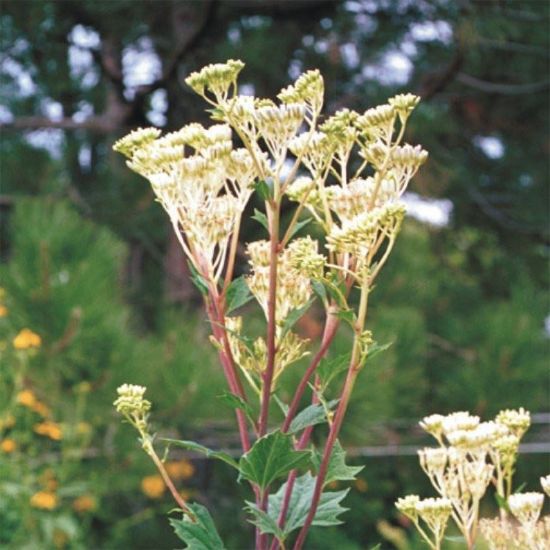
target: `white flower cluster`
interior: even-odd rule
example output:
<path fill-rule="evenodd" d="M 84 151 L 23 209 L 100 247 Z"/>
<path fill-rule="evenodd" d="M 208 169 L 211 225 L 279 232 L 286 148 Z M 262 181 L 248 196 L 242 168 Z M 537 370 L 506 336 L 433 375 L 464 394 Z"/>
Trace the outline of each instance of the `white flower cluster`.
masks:
<path fill-rule="evenodd" d="M 319 278 L 323 275 L 324 258 L 318 251 L 318 243 L 310 238 L 298 238 L 291 242 L 288 247 L 278 254 L 276 313 L 276 322 L 280 326 L 288 316 L 291 311 L 303 307 L 311 297 L 312 291 L 310 279 L 315 276 Z M 268 312 L 269 275 L 270 269 L 270 250 L 268 241 L 263 240 L 249 243 L 247 249 L 252 273 L 247 278 L 248 286 L 258 301 L 267 318 Z"/>
<path fill-rule="evenodd" d="M 452 513 L 452 505 L 448 498 L 431 498 L 421 499 L 416 495 L 408 495 L 408 496 L 398 499 L 395 505 L 397 509 L 410 519 L 411 519 L 423 537 L 433 549 L 439 549 L 447 524 L 448 520 Z M 429 529 L 433 536 L 433 541 L 424 531 L 419 522 L 419 518 L 423 521 Z"/>
<path fill-rule="evenodd" d="M 267 347 L 264 338 L 258 337 L 252 342 L 246 342 L 241 334 L 242 328 L 242 317 L 226 317 L 225 324 L 228 330 L 228 337 L 233 357 L 251 386 L 259 393 L 262 374 L 266 371 L 267 361 Z M 272 388 L 275 388 L 277 381 L 286 368 L 309 353 L 307 349 L 308 340 L 302 338 L 290 330 L 277 338 Z"/>
<path fill-rule="evenodd" d="M 153 129 L 137 130 L 115 143 L 114 149 L 129 157 L 128 166 L 149 180 L 158 199 L 168 214 L 184 250 L 200 272 L 207 270 L 216 278 L 220 275 L 230 236 L 236 227 L 252 191 L 252 183 L 257 176 L 255 165 L 246 149 L 233 149 L 231 128 L 224 124 L 217 124 L 208 128 L 194 123 L 159 138 L 159 132 Z"/>
<path fill-rule="evenodd" d="M 118 397 L 113 404 L 118 412 L 122 415 L 140 431 L 143 438 L 147 431 L 147 417 L 151 407 L 151 403 L 143 397 L 147 389 L 143 386 L 128 384 L 124 384 L 117 388 Z"/>
<path fill-rule="evenodd" d="M 425 417 L 420 423 L 421 427 L 438 441 L 440 447 L 420 449 L 419 457 L 422 468 L 441 497 L 449 499 L 453 507 L 453 518 L 466 539 L 471 541 L 475 535 L 476 516 L 479 509 L 479 503 L 490 483 L 494 483 L 498 494 L 504 499 L 508 498 L 520 439 L 530 425 L 530 414 L 523 409 L 501 411 L 493 421 L 481 422 L 479 417 L 464 411 L 456 412 L 445 416 L 436 414 Z M 535 503 L 536 498 L 519 496 L 510 497 L 518 509 L 526 510 L 529 504 Z"/>

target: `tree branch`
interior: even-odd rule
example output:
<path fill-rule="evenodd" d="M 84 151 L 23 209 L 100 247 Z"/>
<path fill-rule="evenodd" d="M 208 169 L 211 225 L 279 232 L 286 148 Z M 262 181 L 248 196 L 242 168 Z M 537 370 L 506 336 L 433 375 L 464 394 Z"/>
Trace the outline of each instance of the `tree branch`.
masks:
<path fill-rule="evenodd" d="M 496 83 L 483 80 L 464 73 L 458 73 L 456 79 L 463 84 L 486 93 L 493 93 L 507 95 L 517 95 L 535 93 L 543 91 L 550 88 L 550 79 L 546 79 L 542 81 L 523 84 Z"/>

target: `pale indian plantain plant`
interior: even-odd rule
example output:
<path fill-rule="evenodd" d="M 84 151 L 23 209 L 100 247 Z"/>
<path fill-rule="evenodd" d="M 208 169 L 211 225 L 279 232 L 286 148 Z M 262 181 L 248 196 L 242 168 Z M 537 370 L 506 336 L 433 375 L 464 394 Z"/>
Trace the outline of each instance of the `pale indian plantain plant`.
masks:
<path fill-rule="evenodd" d="M 238 94 L 237 78 L 245 64 L 231 59 L 227 63 L 209 65 L 185 79 L 187 84 L 211 106 L 211 127 L 194 123 L 161 137 L 160 129 L 137 129 L 114 144 L 114 149 L 127 157 L 129 167 L 150 181 L 155 195 L 167 213 L 190 266 L 194 281 L 202 293 L 215 347 L 229 388 L 228 400 L 235 411 L 243 455 L 237 460 L 193 442 L 169 440 L 164 441 L 223 460 L 237 471 L 239 478 L 248 482 L 254 499 L 245 506 L 256 529 L 255 546 L 258 550 L 282 548 L 302 549 L 310 526 L 339 525 L 345 491 L 326 491 L 331 481 L 352 480 L 361 468 L 348 466 L 338 438 L 356 380 L 369 358 L 385 347 L 375 343 L 366 323 L 370 295 L 395 243 L 406 211 L 400 198 L 428 154 L 420 147 L 402 143 L 408 118 L 420 99 L 412 94 L 397 95 L 384 104 L 361 114 L 345 108 L 328 117 L 323 115 L 324 80 L 317 69 L 306 72 L 277 95 L 279 102 Z M 143 397 L 144 387 L 125 385 L 120 388 L 116 408 L 139 430 L 144 449 L 151 456 L 181 509 L 182 518 L 170 520 L 178 535 L 193 549 L 224 548 L 207 509 L 197 503 L 185 503 L 174 487 L 154 449 L 147 421 L 150 405 Z M 265 211 L 255 211 L 253 218 L 265 228 L 269 238 L 247 244 L 249 275 L 234 277 L 242 215 L 254 192 L 264 201 Z M 350 324 L 354 338 L 345 363 L 346 375 L 337 400 L 327 401 L 327 387 L 336 384 L 343 357 L 329 359 L 327 354 L 342 323 Z M 317 299 L 324 311 L 324 330 L 317 346 L 294 331 L 296 323 Z M 250 338 L 245 319 L 234 312 L 255 298 L 266 318 L 265 337 Z M 278 383 L 287 368 L 312 353 L 315 349 L 288 403 L 278 395 Z M 328 435 L 322 449 L 310 448 L 313 425 L 327 423 Z M 309 236 L 295 237 L 310 220 L 316 224 L 321 243 Z M 295 206 L 289 222 L 282 225 L 281 208 L 283 201 Z M 280 407 L 285 420 L 274 426 L 270 406 Z M 303 407 L 304 397 L 311 405 Z"/>

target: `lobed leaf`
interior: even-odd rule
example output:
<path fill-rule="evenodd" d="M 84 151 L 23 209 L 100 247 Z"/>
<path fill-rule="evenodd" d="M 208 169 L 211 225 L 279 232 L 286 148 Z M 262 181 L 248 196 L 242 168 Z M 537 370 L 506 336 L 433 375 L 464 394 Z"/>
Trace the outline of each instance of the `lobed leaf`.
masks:
<path fill-rule="evenodd" d="M 345 455 L 347 454 L 337 439 L 333 448 L 326 475 L 324 482 L 324 487 L 334 481 L 350 481 L 355 479 L 357 474 L 365 467 L 363 466 L 348 466 L 345 462 Z M 316 471 L 318 471 L 321 463 L 321 457 L 319 453 L 314 452 L 312 458 L 312 462 Z"/>
<path fill-rule="evenodd" d="M 253 446 L 246 454 L 242 456 L 239 462 L 240 477 L 258 485 L 263 490 L 275 480 L 283 476 L 293 469 L 309 464 L 311 454 L 307 451 L 295 451 L 292 436 L 288 434 L 284 434 L 277 430 L 266 435 L 256 441 Z"/>
<path fill-rule="evenodd" d="M 224 546 L 209 512 L 205 507 L 197 503 L 187 504 L 195 516 L 195 521 L 185 515 L 182 519 L 178 519 L 170 518 L 169 521 L 178 537 L 187 544 L 186 550 L 224 550 Z"/>
<path fill-rule="evenodd" d="M 240 276 L 232 281 L 227 289 L 226 296 L 226 307 L 227 305 L 226 313 L 228 314 L 249 302 L 253 297 L 253 296 L 247 284 L 244 276 Z"/>
<path fill-rule="evenodd" d="M 254 516 L 253 523 L 262 529 L 262 532 L 275 535 L 279 540 L 283 540 L 293 531 L 303 526 L 309 512 L 317 478 L 308 473 L 296 478 L 291 498 L 289 504 L 285 524 L 282 530 L 278 527 L 277 522 L 285 495 L 287 483 L 283 484 L 277 492 L 268 497 L 268 513 L 260 511 L 254 504 L 249 503 L 247 508 Z M 312 523 L 313 526 L 330 526 L 337 525 L 343 522 L 337 517 L 346 510 L 340 504 L 350 490 L 331 492 L 324 492 L 321 496 L 315 516 Z"/>

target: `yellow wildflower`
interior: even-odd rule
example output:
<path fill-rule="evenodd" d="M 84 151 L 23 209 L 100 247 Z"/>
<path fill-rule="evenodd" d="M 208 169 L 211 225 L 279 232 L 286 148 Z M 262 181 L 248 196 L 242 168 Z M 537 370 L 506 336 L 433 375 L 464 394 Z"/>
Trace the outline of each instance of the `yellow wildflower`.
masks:
<path fill-rule="evenodd" d="M 50 416 L 51 412 L 51 411 L 48 406 L 43 403 L 39 401 L 36 401 L 31 407 L 30 405 L 31 410 L 32 410 L 41 416 L 45 418 Z"/>
<path fill-rule="evenodd" d="M 12 439 L 7 438 L 7 439 L 2 440 L 0 443 L 0 450 L 5 453 L 7 454 L 11 453 L 15 451 L 17 446 L 16 442 Z"/>
<path fill-rule="evenodd" d="M 18 403 L 24 406 L 31 408 L 36 404 L 37 400 L 35 394 L 30 390 L 21 390 L 17 395 L 16 399 Z"/>
<path fill-rule="evenodd" d="M 21 350 L 25 350 L 40 347 L 42 341 L 40 336 L 29 329 L 23 328 L 13 340 L 13 345 L 15 349 Z"/>
<path fill-rule="evenodd" d="M 172 478 L 185 480 L 190 478 L 195 474 L 195 469 L 192 463 L 185 459 L 179 461 L 169 462 L 164 465 L 168 473 Z"/>
<path fill-rule="evenodd" d="M 82 513 L 95 510 L 97 504 L 95 498 L 90 495 L 82 495 L 74 500 L 72 504 L 73 509 L 77 512 Z"/>
<path fill-rule="evenodd" d="M 160 498 L 164 493 L 166 488 L 163 480 L 160 475 L 151 475 L 143 478 L 141 482 L 141 488 L 144 494 L 150 498 L 155 499 Z"/>
<path fill-rule="evenodd" d="M 61 427 L 58 423 L 51 421 L 45 421 L 36 425 L 35 423 L 34 429 L 35 433 L 46 436 L 53 440 L 57 441 L 62 439 L 62 432 Z"/>
<path fill-rule="evenodd" d="M 33 507 L 46 510 L 52 510 L 57 507 L 58 500 L 56 494 L 52 492 L 48 491 L 40 491 L 31 496 L 30 503 Z"/>
<path fill-rule="evenodd" d="M 8 315 L 8 311 L 7 307 L 1 304 L 0 305 L 0 317 L 4 317 Z"/>

